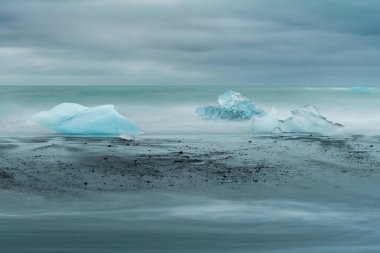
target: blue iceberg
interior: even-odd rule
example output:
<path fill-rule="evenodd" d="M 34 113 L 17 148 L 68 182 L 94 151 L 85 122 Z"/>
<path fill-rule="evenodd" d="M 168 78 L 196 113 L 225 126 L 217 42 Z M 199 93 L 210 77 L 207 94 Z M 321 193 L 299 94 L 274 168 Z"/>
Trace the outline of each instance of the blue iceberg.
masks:
<path fill-rule="evenodd" d="M 32 116 L 32 120 L 36 123 L 40 125 L 64 134 L 89 135 L 110 135 L 112 136 L 126 134 L 132 136 L 136 136 L 142 133 L 140 129 L 134 125 L 131 121 L 120 114 L 115 110 L 113 105 L 105 105 L 94 107 L 87 107 L 74 103 L 62 103 L 47 111 L 40 112 Z"/>
<path fill-rule="evenodd" d="M 254 133 L 315 133 L 325 135 L 329 135 L 336 134 L 340 132 L 344 126 L 342 125 L 328 120 L 320 114 L 316 107 L 312 105 L 308 105 L 301 108 L 292 111 L 292 116 L 285 120 L 279 120 L 277 115 L 277 111 L 274 109 L 269 113 L 264 114 L 260 117 L 256 117 L 253 119 L 252 128 Z"/>
<path fill-rule="evenodd" d="M 242 96 L 240 93 L 232 91 L 227 91 L 218 97 L 219 106 L 210 106 L 200 107 L 196 109 L 196 112 L 199 117 L 206 120 L 250 120 L 253 116 L 262 114 L 263 110 L 259 108 L 255 105 L 247 98 Z"/>

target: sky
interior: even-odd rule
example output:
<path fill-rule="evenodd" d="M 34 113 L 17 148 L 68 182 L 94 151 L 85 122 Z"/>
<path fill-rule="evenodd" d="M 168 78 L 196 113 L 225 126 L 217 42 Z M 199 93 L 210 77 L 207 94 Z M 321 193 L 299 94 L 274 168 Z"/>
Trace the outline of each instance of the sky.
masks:
<path fill-rule="evenodd" d="M 175 0 L 0 0 L 0 85 L 249 85 L 264 86 L 268 85 L 345 86 L 374 86 L 380 84 L 380 1 L 375 0 Z"/>

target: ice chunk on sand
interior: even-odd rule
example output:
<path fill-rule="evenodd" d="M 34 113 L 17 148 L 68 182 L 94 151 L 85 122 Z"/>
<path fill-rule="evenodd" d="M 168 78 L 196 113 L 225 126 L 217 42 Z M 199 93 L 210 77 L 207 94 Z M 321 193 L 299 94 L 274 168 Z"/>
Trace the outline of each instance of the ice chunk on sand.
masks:
<path fill-rule="evenodd" d="M 328 134 L 335 133 L 341 130 L 341 128 L 344 126 L 342 125 L 328 120 L 320 114 L 316 107 L 311 105 L 307 105 L 299 109 L 292 111 L 292 117 L 282 122 L 281 123 L 281 128 L 283 132 L 311 132 L 324 134 Z"/>
<path fill-rule="evenodd" d="M 280 129 L 280 121 L 278 120 L 277 111 L 275 108 L 271 108 L 273 109 L 268 113 L 266 113 L 258 117 L 254 117 L 253 122 L 253 132 L 256 133 L 265 133 L 272 132 L 276 130 Z"/>
<path fill-rule="evenodd" d="M 218 97 L 219 106 L 208 106 L 197 108 L 196 112 L 199 117 L 203 119 L 210 120 L 220 119 L 225 120 L 247 120 L 251 118 L 255 115 L 259 115 L 263 113 L 263 110 L 259 108 L 255 105 L 247 98 L 242 96 L 240 93 L 232 91 L 227 91 Z"/>
<path fill-rule="evenodd" d="M 120 114 L 115 110 L 113 105 L 105 105 L 94 107 L 87 107 L 74 103 L 62 103 L 47 111 L 40 112 L 32 116 L 32 120 L 40 125 L 51 129 L 61 133 L 68 134 L 91 135 L 114 135 L 127 134 L 133 136 L 139 135 L 143 132 L 131 122 L 131 121 Z"/>
<path fill-rule="evenodd" d="M 280 131 L 286 133 L 316 133 L 328 135 L 335 134 L 339 132 L 342 129 L 343 125 L 336 123 L 332 122 L 328 120 L 320 114 L 316 107 L 311 105 L 307 105 L 299 109 L 292 111 L 292 117 L 285 120 L 279 120 L 275 111 L 272 110 L 271 112 L 263 115 L 264 116 L 253 118 L 253 133 L 271 133 L 274 131 Z"/>

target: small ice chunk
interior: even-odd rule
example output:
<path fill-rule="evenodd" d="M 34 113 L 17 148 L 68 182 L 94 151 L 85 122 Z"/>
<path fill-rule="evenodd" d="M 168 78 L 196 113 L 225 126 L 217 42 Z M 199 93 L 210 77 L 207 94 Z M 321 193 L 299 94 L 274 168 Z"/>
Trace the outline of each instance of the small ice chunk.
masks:
<path fill-rule="evenodd" d="M 122 134 L 118 136 L 120 137 L 119 138 L 123 140 L 134 140 L 135 139 L 134 136 L 133 136 L 126 134 Z"/>
<path fill-rule="evenodd" d="M 120 114 L 115 110 L 113 105 L 105 105 L 94 107 L 87 107 L 74 103 L 62 103 L 47 111 L 40 112 L 32 116 L 32 120 L 36 123 L 40 125 L 64 134 L 93 135 L 115 135 L 127 134 L 133 136 L 139 135 L 143 132 L 131 122 L 131 121 Z"/>
<path fill-rule="evenodd" d="M 263 114 L 262 116 L 256 117 L 253 118 L 253 132 L 256 133 L 270 133 L 274 131 L 275 129 L 280 132 L 280 121 L 278 120 L 277 111 L 275 108 L 272 108 L 270 112 L 268 113 Z"/>
<path fill-rule="evenodd" d="M 349 91 L 357 93 L 370 93 L 376 90 L 375 89 L 374 87 L 364 87 L 358 86 L 356 87 L 352 87 L 348 89 Z"/>
<path fill-rule="evenodd" d="M 281 131 L 280 127 L 277 127 L 273 129 L 272 132 L 273 135 L 280 134 L 283 132 Z"/>
<path fill-rule="evenodd" d="M 251 119 L 255 115 L 263 114 L 263 110 L 259 108 L 255 105 L 247 98 L 242 96 L 240 93 L 232 91 L 227 91 L 218 97 L 219 106 L 210 106 L 200 107 L 196 109 L 196 112 L 199 117 L 206 120 L 215 120 L 219 119 L 224 120 L 246 120 Z"/>
<path fill-rule="evenodd" d="M 252 124 L 253 132 L 256 133 L 271 133 L 275 132 L 292 133 L 315 133 L 327 135 L 339 133 L 338 132 L 342 129 L 343 125 L 336 123 L 332 122 L 328 120 L 320 114 L 316 107 L 311 105 L 307 105 L 299 109 L 291 111 L 292 117 L 285 120 L 278 120 L 277 113 L 274 108 L 270 113 L 265 114 L 262 116 L 255 117 Z"/>

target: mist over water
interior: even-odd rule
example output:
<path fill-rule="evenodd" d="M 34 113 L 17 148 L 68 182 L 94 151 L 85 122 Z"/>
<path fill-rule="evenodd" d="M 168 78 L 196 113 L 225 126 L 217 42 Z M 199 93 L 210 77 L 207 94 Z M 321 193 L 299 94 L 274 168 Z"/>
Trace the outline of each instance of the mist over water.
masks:
<path fill-rule="evenodd" d="M 95 202 L 90 198 L 73 200 L 67 199 L 48 201 L 42 198 L 30 196 L 25 197 L 2 193 L 0 198 L 9 202 L 8 209 L 0 206 L 0 244 L 4 250 L 13 250 L 10 252 L 46 252 L 58 248 L 66 252 L 123 252 L 127 249 L 134 252 L 314 252 L 378 252 L 380 248 L 378 241 L 380 234 L 379 225 L 379 207 L 362 207 L 358 204 L 350 205 L 338 203 L 300 202 L 289 200 L 275 200 L 223 199 L 189 194 L 155 193 L 98 194 Z M 40 241 L 44 237 L 44 244 Z"/>
<path fill-rule="evenodd" d="M 30 116 L 40 111 L 50 109 L 61 102 L 70 102 L 77 103 L 87 106 L 95 106 L 105 104 L 114 104 L 116 110 L 136 123 L 147 135 L 154 134 L 176 135 L 181 134 L 238 133 L 250 133 L 250 121 L 240 122 L 202 121 L 195 114 L 195 109 L 200 106 L 217 104 L 217 96 L 227 90 L 231 89 L 240 93 L 249 98 L 257 105 L 266 110 L 276 107 L 281 118 L 284 119 L 290 116 L 290 111 L 308 104 L 315 105 L 327 119 L 346 125 L 346 131 L 350 133 L 369 134 L 380 134 L 380 113 L 378 109 L 380 105 L 380 93 L 378 89 L 350 88 L 267 87 L 205 86 L 187 87 L 169 86 L 117 87 L 95 87 L 83 86 L 75 87 L 71 86 L 49 87 L 43 86 L 39 87 L 21 86 L 15 87 L 5 86 L 1 88 L 0 127 L 1 135 L 19 135 L 52 134 L 49 130 L 41 128 L 30 122 Z"/>

